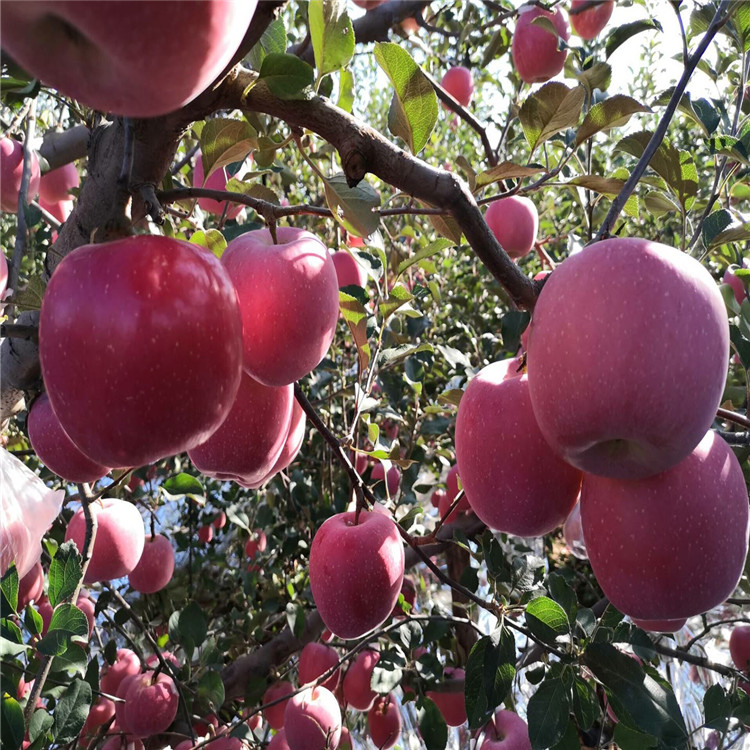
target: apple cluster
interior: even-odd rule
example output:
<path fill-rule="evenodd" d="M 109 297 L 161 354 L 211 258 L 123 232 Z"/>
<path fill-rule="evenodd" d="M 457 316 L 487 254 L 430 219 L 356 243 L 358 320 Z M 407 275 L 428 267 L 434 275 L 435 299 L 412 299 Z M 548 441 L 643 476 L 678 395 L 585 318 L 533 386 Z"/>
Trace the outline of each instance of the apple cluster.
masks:
<path fill-rule="evenodd" d="M 460 403 L 456 427 L 456 452 L 459 475 L 471 508 L 491 529 L 521 536 L 542 536 L 563 523 L 575 511 L 581 515 L 566 525 L 566 532 L 584 548 L 604 593 L 614 605 L 646 629 L 664 632 L 680 628 L 685 618 L 708 611 L 729 597 L 739 581 L 747 553 L 750 529 L 747 488 L 739 462 L 725 441 L 710 429 L 722 396 L 728 364 L 729 336 L 725 306 L 713 278 L 696 260 L 673 248 L 638 238 L 603 240 L 568 258 L 549 276 L 538 299 L 527 336 L 526 372 L 519 371 L 517 359 L 487 365 L 469 384 Z"/>

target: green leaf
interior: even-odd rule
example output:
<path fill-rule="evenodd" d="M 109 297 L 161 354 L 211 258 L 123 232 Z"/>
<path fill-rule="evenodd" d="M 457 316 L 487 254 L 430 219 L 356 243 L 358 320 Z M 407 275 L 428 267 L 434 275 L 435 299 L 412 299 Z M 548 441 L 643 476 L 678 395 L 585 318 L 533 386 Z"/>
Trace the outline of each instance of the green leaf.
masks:
<path fill-rule="evenodd" d="M 710 214 L 705 220 L 702 227 L 702 236 L 704 244 L 706 248 L 710 247 L 713 239 L 719 235 L 724 230 L 733 224 L 734 220 L 730 212 L 724 209 L 721 209 Z"/>
<path fill-rule="evenodd" d="M 722 154 L 739 161 L 746 165 L 750 164 L 750 161 L 747 149 L 741 140 L 733 136 L 720 134 L 712 137 L 707 141 L 711 154 Z"/>
<path fill-rule="evenodd" d="M 746 369 L 750 368 L 750 341 L 743 336 L 739 328 L 733 324 L 729 325 L 730 340 L 737 352 L 743 367 Z M 728 295 L 734 300 L 734 293 L 728 285 L 721 286 L 722 291 L 726 287 L 728 290 Z"/>
<path fill-rule="evenodd" d="M 251 68 L 256 71 L 260 69 L 263 60 L 267 54 L 272 53 L 280 54 L 285 52 L 287 44 L 286 30 L 282 19 L 278 18 L 272 21 L 267 27 L 258 43 L 257 42 L 248 55 L 247 59 Z"/>
<path fill-rule="evenodd" d="M 570 625 L 566 612 L 558 603 L 547 597 L 543 596 L 530 601 L 526 609 L 525 616 L 527 626 L 531 632 L 546 643 L 554 643 L 557 637 L 570 633 Z"/>
<path fill-rule="evenodd" d="M 599 193 L 607 195 L 616 195 L 621 191 L 625 184 L 625 180 L 613 178 L 608 178 L 596 175 L 581 175 L 570 180 L 567 184 L 575 185 Z"/>
<path fill-rule="evenodd" d="M 504 25 L 498 28 L 493 35 L 484 51 L 482 60 L 479 67 L 483 69 L 487 67 L 491 61 L 503 55 L 511 46 L 511 34 L 507 27 Z"/>
<path fill-rule="evenodd" d="M 585 90 L 583 86 L 569 88 L 562 83 L 551 82 L 544 85 L 525 100 L 520 109 L 519 116 L 525 137 L 533 153 L 536 147 L 557 133 L 577 125 L 585 97 Z"/>
<path fill-rule="evenodd" d="M 419 153 L 424 147 L 437 121 L 438 111 L 437 97 L 431 84 L 419 67 L 406 50 L 397 44 L 388 42 L 375 44 L 374 53 L 376 60 L 393 84 L 395 91 L 389 115 L 389 128 L 394 135 L 403 139 L 414 154 Z"/>
<path fill-rule="evenodd" d="M 687 731 L 679 706 L 671 689 L 646 674 L 639 663 L 610 644 L 595 642 L 589 644 L 583 656 L 583 662 L 592 672 L 598 680 L 604 684 L 637 722 L 638 729 L 661 740 L 668 747 L 680 747 L 687 743 Z"/>
<path fill-rule="evenodd" d="M 83 680 L 76 678 L 65 690 L 55 706 L 53 732 L 55 743 L 61 745 L 73 742 L 78 736 L 87 718 L 92 701 L 92 691 L 90 685 Z"/>
<path fill-rule="evenodd" d="M 680 206 L 669 198 L 666 194 L 658 191 L 649 191 L 645 197 L 644 204 L 648 211 L 657 217 L 680 211 Z"/>
<path fill-rule="evenodd" d="M 43 627 L 43 619 L 35 607 L 26 607 L 24 614 L 24 625 L 29 632 L 35 635 L 41 634 Z"/>
<path fill-rule="evenodd" d="M 503 180 L 512 179 L 519 179 L 536 175 L 545 171 L 543 167 L 539 166 L 528 166 L 520 165 L 509 161 L 505 161 L 477 175 L 475 190 L 477 191 L 489 185 Z"/>
<path fill-rule="evenodd" d="M 259 80 L 264 82 L 273 94 L 283 99 L 295 99 L 304 98 L 302 92 L 313 85 L 315 78 L 314 69 L 308 64 L 295 55 L 272 53 L 264 57 L 259 73 Z"/>
<path fill-rule="evenodd" d="M 433 346 L 427 343 L 423 343 L 418 345 L 410 344 L 404 344 L 389 348 L 381 351 L 378 357 L 378 363 L 380 368 L 391 366 L 402 361 L 407 357 L 422 352 L 434 352 Z"/>
<path fill-rule="evenodd" d="M 459 225 L 453 217 L 448 214 L 443 215 L 437 214 L 428 214 L 428 218 L 433 227 L 439 234 L 448 239 L 455 245 L 460 244 L 463 233 Z M 429 208 L 434 208 L 434 207 L 422 200 L 422 204 Z"/>
<path fill-rule="evenodd" d="M 707 689 L 703 700 L 704 713 L 706 726 L 724 732 L 727 730 L 729 721 L 732 711 L 731 703 L 723 687 L 718 684 L 714 684 Z"/>
<path fill-rule="evenodd" d="M 422 697 L 417 704 L 417 716 L 419 732 L 426 747 L 436 750 L 444 750 L 447 744 L 448 736 L 448 729 L 445 721 L 440 711 L 435 703 L 427 697 Z"/>
<path fill-rule="evenodd" d="M 750 4 L 739 2 L 732 5 L 731 16 L 738 34 L 742 52 L 747 53 L 750 49 Z"/>
<path fill-rule="evenodd" d="M 261 183 L 253 181 L 244 181 L 236 178 L 232 178 L 227 182 L 226 191 L 234 192 L 249 196 L 276 205 L 280 205 L 280 201 L 278 195 L 270 188 Z M 219 233 L 220 236 L 224 236 Z"/>
<path fill-rule="evenodd" d="M 611 80 L 612 70 L 608 63 L 598 62 L 583 71 L 577 76 L 578 81 L 586 88 L 589 98 L 595 89 L 602 91 L 606 91 L 610 84 Z"/>
<path fill-rule="evenodd" d="M 618 94 L 596 104 L 591 108 L 585 117 L 576 137 L 576 146 L 581 144 L 596 133 L 625 125 L 633 114 L 641 112 L 650 112 L 650 109 L 629 96 Z"/>
<path fill-rule="evenodd" d="M 218 258 L 220 259 L 227 245 L 225 237 L 221 232 L 215 229 L 207 229 L 194 232 L 189 241 L 194 244 L 196 244 L 209 250 Z"/>
<path fill-rule="evenodd" d="M 89 633 L 88 621 L 84 613 L 76 606 L 68 603 L 59 605 L 53 612 L 47 634 L 41 639 L 37 646 L 38 651 L 42 654 L 51 656 L 62 655 L 70 645 L 72 637 L 87 638 Z"/>
<path fill-rule="evenodd" d="M 315 62 L 319 77 L 344 67 L 348 64 L 354 54 L 355 38 L 353 26 L 346 9 L 346 0 L 310 0 L 308 7 L 308 16 L 309 30 L 314 52 Z"/>
<path fill-rule="evenodd" d="M 397 270 L 397 275 L 400 275 L 409 268 L 423 260 L 441 252 L 454 244 L 445 238 L 441 238 L 434 241 L 421 249 L 411 256 L 400 263 Z"/>
<path fill-rule="evenodd" d="M 349 232 L 363 237 L 367 237 L 375 232 L 380 222 L 379 214 L 375 211 L 380 205 L 380 194 L 364 180 L 354 187 L 350 187 L 347 183 L 347 179 L 343 172 L 328 178 L 324 180 L 326 201 L 336 220 Z"/>
<path fill-rule="evenodd" d="M 168 493 L 173 496 L 196 495 L 204 495 L 205 491 L 199 480 L 193 476 L 183 472 L 168 479 L 162 484 L 162 488 Z"/>
<path fill-rule="evenodd" d="M 258 144 L 255 129 L 245 120 L 225 118 L 208 119 L 202 129 L 200 137 L 203 169 L 204 169 L 204 182 L 217 170 L 229 164 L 244 161 L 247 156 Z"/>
<path fill-rule="evenodd" d="M 600 713 L 599 701 L 594 688 L 589 682 L 576 675 L 574 681 L 572 696 L 572 708 L 578 724 L 582 729 L 588 729 L 594 724 Z"/>
<path fill-rule="evenodd" d="M 0 736 L 2 743 L 2 750 L 15 750 L 21 747 L 24 739 L 25 729 L 23 714 L 23 710 L 17 700 L 5 692 L 2 696 L 2 701 L 0 715 Z"/>
<path fill-rule="evenodd" d="M 339 291 L 339 306 L 341 313 L 351 332 L 358 352 L 360 372 L 364 372 L 370 361 L 371 353 L 367 335 L 367 325 L 368 313 L 360 301 L 353 296 L 343 291 Z"/>
<path fill-rule="evenodd" d="M 339 94 L 337 104 L 339 108 L 346 112 L 351 113 L 354 101 L 354 77 L 350 70 L 341 70 L 339 76 Z"/>
<path fill-rule="evenodd" d="M 200 605 L 196 601 L 191 601 L 180 613 L 178 623 L 178 630 L 181 638 L 189 643 L 194 648 L 199 647 L 203 642 L 207 634 L 207 622 L 203 611 Z"/>
<path fill-rule="evenodd" d="M 198 683 L 198 699 L 213 712 L 217 712 L 223 704 L 225 699 L 225 690 L 221 677 L 218 672 L 211 670 L 207 670 L 201 677 Z"/>
<path fill-rule="evenodd" d="M 608 59 L 616 49 L 633 36 L 647 30 L 655 30 L 662 31 L 662 27 L 656 20 L 650 19 L 645 19 L 619 26 L 611 32 L 607 38 L 605 46 L 605 54 Z"/>
<path fill-rule="evenodd" d="M 720 122 L 721 117 L 714 106 L 706 99 L 699 99 L 693 102 L 688 91 L 682 95 L 677 109 L 687 116 L 701 128 L 705 137 L 709 137 L 716 128 Z M 675 90 L 675 87 L 670 87 L 660 94 L 653 104 L 653 106 L 666 106 L 670 100 Z"/>
<path fill-rule="evenodd" d="M 72 676 L 77 676 L 84 677 L 88 662 L 87 651 L 81 646 L 72 642 L 67 648 L 63 654 L 54 656 L 51 669 L 52 672 L 65 672 Z"/>
<path fill-rule="evenodd" d="M 581 744 L 578 732 L 575 723 L 570 719 L 569 719 L 564 733 L 560 740 L 553 745 L 551 750 L 580 750 Z"/>
<path fill-rule="evenodd" d="M 473 646 L 467 662 L 465 676 L 465 697 L 466 709 L 470 727 L 474 729 L 481 727 L 487 722 L 497 706 L 504 700 L 512 685 L 515 674 L 515 643 L 512 633 L 506 628 L 502 628 L 491 636 L 484 636 Z"/>
<path fill-rule="evenodd" d="M 391 290 L 388 298 L 379 304 L 379 311 L 386 321 L 394 312 L 414 299 L 414 297 L 406 288 L 402 283 L 397 283 Z"/>
<path fill-rule="evenodd" d="M 563 576 L 557 573 L 551 573 L 548 579 L 548 587 L 551 598 L 563 608 L 570 626 L 576 622 L 577 609 L 577 602 L 575 593 Z"/>
<path fill-rule="evenodd" d="M 37 709 L 32 715 L 29 724 L 29 741 L 33 744 L 38 739 L 46 736 L 53 725 L 54 721 L 53 716 L 43 709 Z"/>
<path fill-rule="evenodd" d="M 49 570 L 49 580 L 48 597 L 50 604 L 54 608 L 62 601 L 71 597 L 82 577 L 82 558 L 74 542 L 70 541 L 62 544 L 59 548 L 51 562 Z"/>
<path fill-rule="evenodd" d="M 570 710 L 569 701 L 569 692 L 562 678 L 558 677 L 544 679 L 529 701 L 527 711 L 529 730 L 529 736 L 533 750 L 543 750 L 550 747 L 562 739 L 566 730 Z"/>
<path fill-rule="evenodd" d="M 15 565 L 12 565 L 3 576 L 0 582 L 0 593 L 2 597 L 2 612 L 5 613 L 7 607 L 14 612 L 17 612 L 18 602 L 19 578 Z"/>
<path fill-rule="evenodd" d="M 46 287 L 45 283 L 40 276 L 32 276 L 28 281 L 28 283 L 17 292 L 14 293 L 11 299 L 19 310 L 36 311 L 41 310 L 41 303 Z"/>
<path fill-rule="evenodd" d="M 614 737 L 618 747 L 622 750 L 646 750 L 649 748 L 661 747 L 657 739 L 649 735 L 636 730 L 628 726 L 622 721 L 615 726 Z"/>

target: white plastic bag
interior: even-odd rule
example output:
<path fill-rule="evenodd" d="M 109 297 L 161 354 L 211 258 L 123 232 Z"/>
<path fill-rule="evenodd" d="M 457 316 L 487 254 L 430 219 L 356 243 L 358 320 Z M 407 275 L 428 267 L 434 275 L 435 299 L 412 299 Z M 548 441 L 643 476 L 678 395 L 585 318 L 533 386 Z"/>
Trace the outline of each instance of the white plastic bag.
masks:
<path fill-rule="evenodd" d="M 63 490 L 54 491 L 49 489 L 32 471 L 5 449 L 0 449 L 0 576 L 5 574 L 11 563 L 15 562 L 19 578 L 23 577 L 41 557 L 41 538 L 60 512 L 65 494 Z"/>

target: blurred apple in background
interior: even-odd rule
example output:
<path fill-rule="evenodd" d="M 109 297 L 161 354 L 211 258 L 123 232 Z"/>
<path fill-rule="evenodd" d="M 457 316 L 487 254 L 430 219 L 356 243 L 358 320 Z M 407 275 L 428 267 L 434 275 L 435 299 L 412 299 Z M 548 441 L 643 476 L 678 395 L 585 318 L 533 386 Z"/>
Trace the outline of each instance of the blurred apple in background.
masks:
<path fill-rule="evenodd" d="M 447 92 L 463 106 L 466 107 L 470 104 L 474 89 L 474 84 L 472 74 L 470 70 L 463 66 L 456 66 L 448 70 L 444 75 L 441 81 L 441 86 Z"/>
<path fill-rule="evenodd" d="M 343 679 L 343 697 L 349 706 L 360 711 L 368 711 L 373 704 L 378 694 L 371 687 L 372 674 L 380 656 L 377 651 L 370 649 L 364 649 L 358 653 L 350 664 Z"/>
<path fill-rule="evenodd" d="M 438 691 L 434 690 L 426 691 L 425 695 L 437 705 L 447 725 L 453 727 L 462 726 L 467 720 L 463 686 L 454 689 L 446 691 Z M 463 681 L 465 677 L 465 671 L 459 668 L 447 667 L 443 670 L 445 680 L 458 680 Z"/>
<path fill-rule="evenodd" d="M 9 213 L 17 213 L 23 170 L 23 145 L 19 142 L 8 137 L 3 137 L 0 141 L 0 210 Z M 33 200 L 39 194 L 40 170 L 37 154 L 31 151 L 31 169 L 27 201 Z M 3 7 L 4 13 L 6 9 L 5 3 Z M 5 22 L 5 14 L 2 21 Z"/>
<path fill-rule="evenodd" d="M 69 163 L 41 175 L 39 186 L 39 195 L 40 201 L 52 204 L 70 200 L 72 196 L 71 190 L 80 187 L 80 176 L 74 163 Z"/>
<path fill-rule="evenodd" d="M 614 7 L 614 0 L 599 0 L 595 5 L 591 5 L 591 0 L 572 0 L 569 13 L 570 23 L 574 33 L 585 40 L 590 40 L 596 37 L 603 30 L 610 18 Z M 574 12 L 581 7 L 585 8 L 578 13 Z"/>
<path fill-rule="evenodd" d="M 367 719 L 369 734 L 375 746 L 381 750 L 386 750 L 394 746 L 400 738 L 402 726 L 402 720 L 399 706 L 394 693 L 383 696 L 378 696 L 368 713 Z"/>
<path fill-rule="evenodd" d="M 333 253 L 331 257 L 336 270 L 339 289 L 351 285 L 363 287 L 367 284 L 367 272 L 348 251 L 343 250 Z"/>
<path fill-rule="evenodd" d="M 485 216 L 486 223 L 510 258 L 518 259 L 528 254 L 533 248 L 537 238 L 538 226 L 538 214 L 535 204 L 528 198 L 521 196 L 512 196 L 494 201 L 488 206 Z"/>
<path fill-rule="evenodd" d="M 216 190 L 225 190 L 229 177 L 225 167 L 221 167 L 216 170 L 206 179 L 204 169 L 201 150 L 196 153 L 192 181 L 194 187 Z M 229 202 L 221 202 L 214 199 L 202 197 L 197 199 L 197 203 L 204 212 L 221 216 L 227 206 L 226 215 L 227 220 L 235 219 L 243 209 L 243 205 Z"/>

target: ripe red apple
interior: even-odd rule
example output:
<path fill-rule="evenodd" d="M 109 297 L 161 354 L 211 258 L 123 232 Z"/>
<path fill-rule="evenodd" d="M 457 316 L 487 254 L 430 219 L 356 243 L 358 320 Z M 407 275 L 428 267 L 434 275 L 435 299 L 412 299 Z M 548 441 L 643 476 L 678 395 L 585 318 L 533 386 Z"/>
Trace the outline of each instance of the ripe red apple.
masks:
<path fill-rule="evenodd" d="M 23 145 L 14 139 L 3 137 L 0 141 L 0 210 L 9 213 L 18 213 L 18 202 L 23 170 Z M 30 201 L 38 195 L 40 179 L 40 169 L 36 152 L 31 153 L 31 171 L 27 199 Z M 4 6 L 3 24 L 5 24 L 5 4 Z"/>
<path fill-rule="evenodd" d="M 511 196 L 494 201 L 488 206 L 485 216 L 486 223 L 508 255 L 515 259 L 520 258 L 528 254 L 533 248 L 537 238 L 538 226 L 538 213 L 535 205 L 531 199 L 521 196 Z"/>
<path fill-rule="evenodd" d="M 196 153 L 192 180 L 194 187 L 204 188 L 214 190 L 225 190 L 229 178 L 225 167 L 221 167 L 212 173 L 206 181 L 201 150 Z M 197 203 L 204 212 L 221 216 L 224 212 L 228 202 L 222 202 L 209 198 L 198 198 Z M 226 213 L 226 219 L 231 220 L 237 217 L 243 208 L 242 204 L 229 203 Z"/>
<path fill-rule="evenodd" d="M 46 596 L 42 596 L 37 603 L 36 610 L 41 617 L 43 622 L 42 627 L 42 636 L 47 633 L 52 616 L 53 610 Z"/>
<path fill-rule="evenodd" d="M 339 289 L 351 285 L 363 287 L 367 284 L 367 272 L 348 251 L 339 251 L 332 254 L 331 258 L 335 268 Z"/>
<path fill-rule="evenodd" d="M 136 653 L 129 649 L 125 648 L 117 649 L 116 658 L 113 664 L 104 666 L 101 674 L 100 687 L 102 692 L 113 696 L 117 696 L 121 684 L 127 676 L 134 676 L 140 673 L 141 669 L 140 662 Z"/>
<path fill-rule="evenodd" d="M 61 224 L 65 222 L 71 214 L 74 204 L 71 199 L 53 202 L 49 202 L 40 198 L 39 201 L 39 205 Z M 53 235 L 53 241 L 55 239 Z"/>
<path fill-rule="evenodd" d="M 465 67 L 461 66 L 455 66 L 447 71 L 444 75 L 441 81 L 441 87 L 463 106 L 466 107 L 470 104 L 474 88 L 474 84 L 471 71 Z"/>
<path fill-rule="evenodd" d="M 457 463 L 466 496 L 475 514 L 492 529 L 520 536 L 540 536 L 549 532 L 564 522 L 575 504 L 580 489 L 581 473 L 555 455 L 542 436 L 532 410 L 527 375 L 504 380 L 507 368 L 501 363 L 493 363 L 482 369 L 468 385 L 459 405 L 455 439 Z"/>
<path fill-rule="evenodd" d="M 3 5 L 3 25 L 0 37 L 3 49 L 31 74 L 64 94 L 92 108 L 121 115 L 143 118 L 163 115 L 184 105 L 209 86 L 229 62 L 245 35 L 256 6 L 256 0 L 238 3 L 227 0 L 199 0 L 180 7 L 161 2 L 102 2 L 74 0 L 53 0 L 31 3 L 20 0 L 4 0 Z"/>
<path fill-rule="evenodd" d="M 297 401 L 293 399 L 291 420 L 287 436 L 280 454 L 270 472 L 260 481 L 249 485 L 249 488 L 254 489 L 264 484 L 272 479 L 276 474 L 285 469 L 293 462 L 301 449 L 303 443 L 306 430 L 306 419 L 304 411 Z"/>
<path fill-rule="evenodd" d="M 44 572 L 40 562 L 38 560 L 29 571 L 19 581 L 18 588 L 17 611 L 20 612 L 32 601 L 39 601 L 43 594 L 44 588 Z"/>
<path fill-rule="evenodd" d="M 338 283 L 335 268 L 325 245 L 314 235 L 302 229 L 291 227 L 277 227 L 278 246 L 274 244 L 269 230 L 256 230 L 242 234 L 229 243 L 221 260 L 236 288 L 242 315 L 245 371 L 268 386 L 288 385 L 310 373 L 325 356 L 333 340 L 339 313 Z"/>
<path fill-rule="evenodd" d="M 60 202 L 70 200 L 71 196 L 71 190 L 80 186 L 80 177 L 78 171 L 74 163 L 69 163 L 50 171 L 41 176 L 39 186 L 39 199 L 51 204 Z"/>
<path fill-rule="evenodd" d="M 381 624 L 390 614 L 398 598 L 404 576 L 404 555 L 403 546 L 397 527 L 391 519 L 379 513 L 361 511 L 355 525 L 355 512 L 340 513 L 326 520 L 316 533 L 311 547 L 309 565 L 310 584 L 314 600 L 325 625 L 336 635 L 344 639 L 358 638 Z"/>
<path fill-rule="evenodd" d="M 364 238 L 359 236 L 346 233 L 345 240 L 348 247 L 353 248 L 360 248 L 366 245 Z"/>
<path fill-rule="evenodd" d="M 273 737 L 267 746 L 267 750 L 290 750 L 289 744 L 286 740 L 286 735 L 282 726 Z"/>
<path fill-rule="evenodd" d="M 169 651 L 162 651 L 161 655 L 164 661 L 168 662 L 178 670 L 182 667 L 181 663 L 173 653 Z M 154 653 L 147 658 L 145 663 L 148 668 L 152 669 L 156 669 L 160 662 L 158 658 Z"/>
<path fill-rule="evenodd" d="M 139 737 L 147 737 L 165 731 L 174 720 L 178 709 L 179 694 L 172 678 L 165 674 L 150 671 L 134 677 L 125 695 L 125 703 L 124 714 L 128 731 Z"/>
<path fill-rule="evenodd" d="M 287 701 L 282 701 L 263 710 L 263 714 L 266 721 L 272 729 L 281 730 L 284 724 L 284 717 Z M 280 699 L 294 692 L 294 687 L 287 681 L 279 681 L 268 687 L 263 696 L 262 702 L 264 705 Z"/>
<path fill-rule="evenodd" d="M 107 742 L 102 745 L 101 750 L 144 750 L 144 744 L 138 739 L 134 739 L 120 735 L 117 735 L 110 738 Z"/>
<path fill-rule="evenodd" d="M 137 565 L 143 551 L 145 540 L 145 529 L 143 520 L 137 508 L 132 504 L 123 500 L 106 498 L 90 503 L 90 511 L 97 521 L 97 532 L 94 542 L 92 555 L 84 579 L 84 583 L 107 581 L 128 575 Z M 72 540 L 81 552 L 84 548 L 85 530 L 86 524 L 82 508 L 78 508 L 67 525 L 65 537 L 65 541 Z"/>
<path fill-rule="evenodd" d="M 78 743 L 86 746 L 90 743 L 83 738 L 91 739 L 96 735 L 100 727 L 114 717 L 115 713 L 115 705 L 113 701 L 105 697 L 100 697 L 91 707 L 85 722 L 81 731 L 81 739 Z"/>
<path fill-rule="evenodd" d="M 109 473 L 110 469 L 91 460 L 81 452 L 65 432 L 52 409 L 47 393 L 41 395 L 34 401 L 28 414 L 27 427 L 30 443 L 41 462 L 51 471 L 67 481 L 75 483 L 94 483 Z"/>
<path fill-rule="evenodd" d="M 703 613 L 723 602 L 733 591 L 741 575 L 747 552 L 750 525 L 747 490 L 739 462 L 726 442 L 710 430 L 694 451 L 678 465 L 660 474 L 642 480 L 619 480 L 585 474 L 581 494 L 582 525 L 592 569 L 604 593 L 621 612 L 635 618 L 650 620 L 673 620 Z"/>
<path fill-rule="evenodd" d="M 225 511 L 220 511 L 216 517 L 212 520 L 212 526 L 216 529 L 222 529 L 226 524 L 227 517 Z"/>
<path fill-rule="evenodd" d="M 212 525 L 208 524 L 200 527 L 198 531 L 198 538 L 202 543 L 207 544 L 211 542 L 213 538 L 214 530 Z"/>
<path fill-rule="evenodd" d="M 300 686 L 315 682 L 319 677 L 338 664 L 339 660 L 338 654 L 334 648 L 320 643 L 310 642 L 304 646 L 299 657 L 298 672 Z M 337 670 L 320 685 L 333 692 L 337 689 L 340 677 L 340 670 Z"/>
<path fill-rule="evenodd" d="M 614 0 L 599 0 L 595 6 L 589 7 L 579 13 L 575 13 L 575 10 L 586 3 L 590 2 L 590 0 L 572 0 L 570 8 L 570 23 L 573 30 L 579 37 L 586 40 L 590 40 L 594 38 L 603 30 L 610 18 L 614 7 Z"/>
<path fill-rule="evenodd" d="M 644 630 L 657 633 L 673 633 L 682 629 L 686 622 L 686 618 L 681 618 L 666 620 L 648 620 L 635 618 L 631 618 L 635 625 Z"/>
<path fill-rule="evenodd" d="M 446 490 L 439 488 L 434 490 L 430 497 L 430 501 L 433 507 L 438 508 L 446 495 Z M 442 516 L 442 512 L 440 515 Z"/>
<path fill-rule="evenodd" d="M 357 654 L 347 670 L 343 682 L 343 697 L 348 705 L 360 711 L 369 711 L 378 695 L 371 687 L 372 674 L 379 659 L 379 653 L 371 649 L 365 649 Z"/>
<path fill-rule="evenodd" d="M 444 523 L 454 523 L 463 513 L 471 512 L 472 508 L 465 492 L 452 512 L 448 513 L 456 494 L 451 498 L 451 493 L 447 492 L 439 498 L 438 513 Z"/>
<path fill-rule="evenodd" d="M 393 692 L 385 696 L 378 696 L 368 714 L 368 728 L 371 739 L 379 750 L 386 750 L 394 746 L 399 739 L 402 728 L 402 721 L 398 703 Z"/>
<path fill-rule="evenodd" d="M 588 559 L 585 542 L 583 534 L 581 519 L 580 502 L 577 502 L 568 516 L 563 526 L 563 534 L 566 545 L 571 554 L 580 559 Z"/>
<path fill-rule="evenodd" d="M 395 463 L 388 468 L 386 485 L 388 496 L 395 496 L 398 492 L 401 475 L 399 468 Z M 386 477 L 385 469 L 382 463 L 378 462 L 373 467 L 371 474 L 371 481 L 374 483 L 384 481 Z"/>
<path fill-rule="evenodd" d="M 564 16 L 558 5 L 553 12 L 544 10 L 537 6 L 521 6 L 512 40 L 511 51 L 514 66 L 520 77 L 527 84 L 547 81 L 561 72 L 564 66 L 567 54 L 567 50 L 558 50 L 558 37 L 567 43 L 569 36 L 569 29 Z M 557 36 L 543 26 L 531 22 L 539 16 L 549 18 L 557 32 Z"/>
<path fill-rule="evenodd" d="M 67 434 L 86 456 L 105 466 L 122 467 L 140 466 L 187 450 L 205 441 L 223 422 L 232 407 L 241 376 L 241 323 L 236 294 L 227 273 L 213 254 L 197 245 L 160 236 L 140 235 L 107 243 L 80 247 L 65 257 L 53 274 L 42 301 L 39 336 L 42 373 L 52 407 Z"/>
<path fill-rule="evenodd" d="M 294 398 L 292 385 L 281 387 L 268 387 L 243 372 L 239 389 L 229 414 L 219 428 L 204 442 L 188 451 L 188 455 L 196 468 L 203 474 L 225 480 L 233 480 L 242 485 L 250 485 L 264 479 L 273 468 L 284 446 L 290 427 Z"/>
<path fill-rule="evenodd" d="M 147 594 L 154 593 L 164 588 L 172 578 L 175 565 L 175 556 L 173 548 L 169 540 L 163 534 L 146 536 L 142 554 L 136 566 L 129 575 L 129 583 L 134 590 Z"/>
<path fill-rule="evenodd" d="M 529 387 L 535 417 L 546 440 L 562 458 L 586 472 L 621 478 L 638 478 L 655 474 L 679 463 L 692 451 L 712 424 L 722 396 L 728 367 L 729 337 L 726 309 L 718 288 L 708 271 L 690 256 L 674 248 L 638 238 L 603 240 L 566 259 L 546 280 L 533 314 L 527 361 Z M 671 352 L 667 362 L 663 352 Z"/>
<path fill-rule="evenodd" d="M 287 742 L 291 748 L 298 748 L 306 750 L 325 750 L 337 747 L 340 738 L 342 722 L 340 708 L 333 693 L 322 687 L 314 687 L 305 690 L 292 697 L 286 705 L 284 723 L 284 729 Z"/>
<path fill-rule="evenodd" d="M 747 289 L 743 281 L 734 272 L 739 269 L 739 266 L 734 265 L 730 265 L 726 270 L 723 276 L 723 283 L 728 284 L 732 289 L 737 303 L 741 305 L 743 301 L 747 298 Z"/>
<path fill-rule="evenodd" d="M 729 642 L 730 655 L 736 667 L 740 670 L 746 673 L 750 672 L 750 626 L 746 625 L 735 625 L 730 635 Z"/>
<path fill-rule="evenodd" d="M 267 547 L 267 538 L 265 534 L 262 530 L 254 532 L 245 544 L 244 550 L 247 557 L 251 559 L 257 556 L 257 554 L 265 551 Z"/>
<path fill-rule="evenodd" d="M 462 688 L 449 691 L 426 691 L 426 696 L 432 700 L 438 707 L 447 725 L 453 727 L 462 726 L 467 720 L 467 715 L 465 705 L 464 693 Z M 465 671 L 459 668 L 447 667 L 443 670 L 445 678 L 451 680 L 465 680 Z"/>
<path fill-rule="evenodd" d="M 532 750 L 527 723 L 515 713 L 504 709 L 496 711 L 489 723 L 483 728 L 484 740 L 481 746 L 481 750 Z"/>

